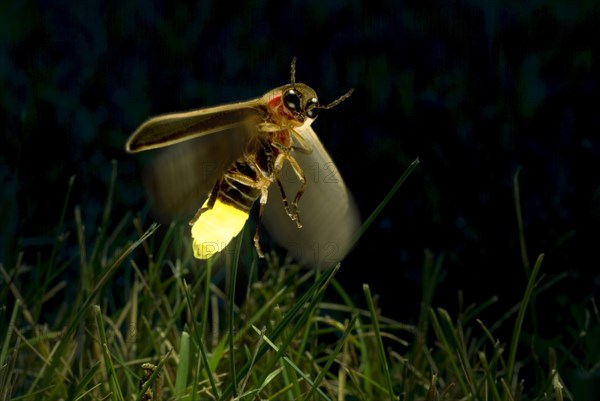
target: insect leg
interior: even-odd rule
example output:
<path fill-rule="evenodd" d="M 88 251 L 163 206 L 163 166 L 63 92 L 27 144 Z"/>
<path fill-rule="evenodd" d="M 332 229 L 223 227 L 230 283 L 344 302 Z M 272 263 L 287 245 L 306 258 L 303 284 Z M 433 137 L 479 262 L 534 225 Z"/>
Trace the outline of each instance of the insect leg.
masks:
<path fill-rule="evenodd" d="M 264 254 L 260 246 L 260 227 L 265 207 L 267 202 L 268 194 L 268 190 L 264 187 L 261 192 L 260 202 L 259 209 L 259 214 L 257 219 L 256 228 L 253 240 L 255 248 L 259 257 L 260 258 L 264 258 Z"/>
<path fill-rule="evenodd" d="M 299 228 L 303 227 L 299 220 L 299 216 L 297 211 L 296 210 L 295 215 L 290 209 L 285 190 L 278 176 L 277 175 L 276 180 L 276 181 L 280 190 L 280 191 L 286 212 L 288 215 L 292 220 L 292 221 L 296 221 L 298 228 Z"/>
<path fill-rule="evenodd" d="M 298 144 L 292 146 L 292 149 L 301 153 L 308 154 L 312 153 L 313 149 L 312 148 L 306 140 L 296 131 L 292 129 L 289 131 L 292 133 L 292 137 L 295 139 Z"/>
<path fill-rule="evenodd" d="M 305 190 L 306 186 L 306 180 L 305 175 L 302 169 L 296 160 L 290 155 L 288 154 L 287 159 L 292 167 L 297 176 L 300 181 L 301 185 L 292 203 L 291 207 L 291 211 L 294 216 L 298 226 L 300 229 L 301 224 L 299 220 L 299 214 L 297 205 Z"/>
<path fill-rule="evenodd" d="M 256 251 L 260 258 L 264 258 L 264 254 L 260 246 L 260 231 L 261 221 L 268 198 L 268 188 L 271 182 L 269 178 L 263 177 L 260 168 L 252 158 L 246 158 L 247 166 L 248 166 L 255 171 L 257 178 L 254 179 L 238 171 L 229 171 L 226 175 L 228 180 L 232 180 L 242 184 L 253 188 L 260 189 L 260 197 L 259 214 L 257 219 L 256 228 L 253 240 Z"/>
<path fill-rule="evenodd" d="M 274 170 L 275 178 L 278 184 L 284 201 L 284 205 L 287 213 L 290 218 L 297 223 L 298 228 L 302 227 L 300 220 L 299 213 L 297 205 L 299 200 L 305 191 L 306 183 L 306 179 L 303 170 L 295 159 L 288 153 L 280 153 L 278 156 L 274 164 Z M 288 207 L 288 204 L 284 189 L 279 179 L 279 173 L 282 168 L 284 160 L 288 160 L 300 182 L 301 185 L 290 207 Z"/>
<path fill-rule="evenodd" d="M 281 126 L 277 124 L 269 122 L 264 122 L 257 124 L 257 126 L 256 127 L 258 131 L 263 132 L 277 132 L 282 130 Z"/>
<path fill-rule="evenodd" d="M 189 223 L 190 227 L 196 222 L 204 211 L 212 209 L 215 204 L 222 181 L 220 178 L 215 184 L 212 189 L 207 203 L 205 207 L 200 208 Z"/>

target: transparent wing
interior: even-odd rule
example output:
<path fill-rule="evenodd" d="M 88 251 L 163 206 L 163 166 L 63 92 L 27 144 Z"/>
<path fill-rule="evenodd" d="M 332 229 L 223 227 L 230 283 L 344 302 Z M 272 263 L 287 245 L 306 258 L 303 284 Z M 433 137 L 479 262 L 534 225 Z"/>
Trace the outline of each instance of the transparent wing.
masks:
<path fill-rule="evenodd" d="M 243 154 L 244 147 L 250 137 L 256 133 L 256 127 L 263 119 L 264 110 L 258 100 L 244 102 L 180 113 L 173 113 L 150 118 L 131 135 L 126 144 L 126 151 L 135 152 L 165 147 L 151 152 L 151 162 L 144 168 L 144 183 L 151 198 L 153 213 L 158 220 L 166 222 L 175 219 L 188 218 L 193 215 L 202 204 L 215 183 L 232 163 Z"/>
<path fill-rule="evenodd" d="M 165 223 L 173 220 L 190 219 L 202 204 L 217 181 L 223 173 L 243 152 L 247 134 L 237 129 L 221 131 L 218 135 L 210 135 L 197 138 L 162 149 L 156 150 L 156 155 L 152 155 L 150 162 L 144 169 L 143 176 L 143 181 L 150 198 L 154 217 Z"/>
<path fill-rule="evenodd" d="M 269 190 L 269 196 L 263 221 L 265 226 L 275 241 L 289 250 L 294 258 L 314 268 L 327 268 L 342 260 L 350 250 L 360 225 L 359 214 L 353 199 L 334 163 L 315 133 L 310 126 L 301 133 L 313 150 L 311 154 L 305 154 L 295 151 L 294 156 L 305 173 L 307 183 L 305 192 L 298 204 L 302 228 L 298 229 L 295 222 L 291 221 L 284 209 L 281 195 L 277 185 L 272 185 Z M 280 178 L 289 201 L 293 199 L 299 186 L 299 182 L 289 164 L 285 163 Z"/>

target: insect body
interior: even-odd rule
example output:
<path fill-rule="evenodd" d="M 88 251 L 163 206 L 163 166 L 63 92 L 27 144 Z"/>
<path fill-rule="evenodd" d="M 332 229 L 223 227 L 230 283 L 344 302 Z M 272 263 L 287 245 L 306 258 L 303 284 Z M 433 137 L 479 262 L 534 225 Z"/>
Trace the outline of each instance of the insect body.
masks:
<path fill-rule="evenodd" d="M 328 105 L 321 105 L 313 89 L 295 81 L 295 59 L 292 63 L 291 83 L 271 91 L 260 98 L 244 102 L 181 113 L 175 113 L 151 118 L 139 127 L 127 141 L 126 149 L 129 153 L 186 142 L 179 145 L 178 151 L 158 159 L 150 173 L 150 187 L 159 209 L 168 210 L 167 214 L 182 208 L 182 199 L 197 200 L 209 194 L 191 222 L 194 256 L 200 259 L 206 259 L 219 252 L 241 231 L 255 202 L 259 200 L 258 222 L 253 243 L 259 256 L 264 256 L 259 241 L 259 229 L 263 216 L 268 229 L 277 241 L 286 247 L 301 261 L 316 266 L 338 262 L 349 250 L 359 221 L 356 209 L 339 173 L 311 127 L 319 109 L 329 109 L 350 96 L 352 90 Z M 277 208 L 271 207 L 269 188 L 276 183 L 281 200 Z M 213 174 L 203 175 L 202 179 L 195 178 L 210 161 L 215 163 Z M 289 203 L 285 186 L 296 186 L 295 197 Z M 299 203 L 302 198 L 302 220 L 300 216 Z M 192 139 L 198 143 L 184 148 Z M 209 182 L 213 189 L 206 189 Z M 311 172 L 307 178 L 306 168 Z"/>

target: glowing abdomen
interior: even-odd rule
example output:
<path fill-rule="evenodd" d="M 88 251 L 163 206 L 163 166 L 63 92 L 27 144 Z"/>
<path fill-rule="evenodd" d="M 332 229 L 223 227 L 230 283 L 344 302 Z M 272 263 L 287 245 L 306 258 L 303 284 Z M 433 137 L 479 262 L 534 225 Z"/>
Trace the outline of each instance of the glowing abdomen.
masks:
<path fill-rule="evenodd" d="M 249 216 L 249 213 L 233 206 L 222 202 L 218 197 L 212 209 L 205 210 L 193 224 L 191 230 L 193 241 L 193 248 L 194 256 L 199 259 L 207 259 L 217 253 L 222 251 L 242 229 Z M 208 199 L 202 207 L 207 207 Z"/>

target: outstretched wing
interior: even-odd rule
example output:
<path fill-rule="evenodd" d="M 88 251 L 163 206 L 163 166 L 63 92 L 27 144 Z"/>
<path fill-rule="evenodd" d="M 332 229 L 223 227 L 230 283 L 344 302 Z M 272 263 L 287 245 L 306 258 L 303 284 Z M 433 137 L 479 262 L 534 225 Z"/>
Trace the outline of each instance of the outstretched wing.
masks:
<path fill-rule="evenodd" d="M 298 229 L 295 222 L 291 221 L 284 209 L 280 192 L 276 185 L 271 186 L 264 217 L 264 224 L 275 241 L 289 250 L 294 258 L 314 268 L 327 268 L 342 260 L 351 249 L 357 236 L 360 225 L 360 217 L 354 201 L 337 168 L 312 128 L 308 126 L 301 134 L 312 147 L 311 154 L 294 153 L 294 157 L 299 163 L 305 174 L 307 182 L 305 192 L 298 204 L 302 228 Z M 299 182 L 290 166 L 286 164 L 279 176 L 289 201 L 293 199 L 299 186 Z"/>
<path fill-rule="evenodd" d="M 250 137 L 256 133 L 257 124 L 263 121 L 265 111 L 259 99 L 249 101 L 179 113 L 166 114 L 151 118 L 144 123 L 129 137 L 125 147 L 128 152 L 137 152 L 154 149 L 150 164 L 144 169 L 144 183 L 150 195 L 154 214 L 161 221 L 168 221 L 192 216 L 202 204 L 215 183 L 232 163 L 243 154 L 245 145 Z"/>
<path fill-rule="evenodd" d="M 128 139 L 126 145 L 126 150 L 131 153 L 168 146 L 202 136 L 230 129 L 235 129 L 261 119 L 265 112 L 260 98 L 248 101 L 223 105 L 184 112 L 166 114 L 153 117 L 144 122 Z"/>

